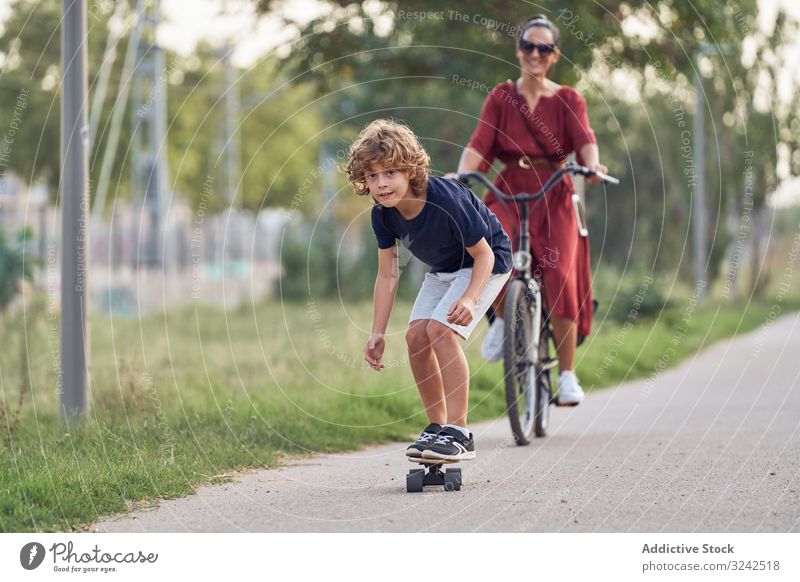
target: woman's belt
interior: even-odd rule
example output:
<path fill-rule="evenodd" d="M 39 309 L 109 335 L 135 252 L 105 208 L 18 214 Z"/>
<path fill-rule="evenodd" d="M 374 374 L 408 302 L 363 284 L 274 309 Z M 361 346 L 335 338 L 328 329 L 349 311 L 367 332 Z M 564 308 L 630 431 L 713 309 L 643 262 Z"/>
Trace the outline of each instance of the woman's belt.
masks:
<path fill-rule="evenodd" d="M 564 167 L 566 162 L 562 161 L 554 161 L 544 157 L 521 156 L 517 158 L 512 158 L 504 162 L 507 167 L 514 167 L 516 166 L 525 169 L 534 169 L 545 168 L 555 170 Z"/>

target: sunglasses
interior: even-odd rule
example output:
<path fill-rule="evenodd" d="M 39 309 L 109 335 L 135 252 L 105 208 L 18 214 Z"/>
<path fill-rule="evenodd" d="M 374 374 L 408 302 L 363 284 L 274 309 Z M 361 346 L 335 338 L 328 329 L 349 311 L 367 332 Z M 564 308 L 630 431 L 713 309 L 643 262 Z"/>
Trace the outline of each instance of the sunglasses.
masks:
<path fill-rule="evenodd" d="M 538 49 L 539 55 L 545 57 L 550 55 L 556 50 L 556 46 L 548 44 L 540 44 L 528 41 L 524 39 L 520 39 L 519 43 L 519 47 L 522 52 L 529 55 Z"/>

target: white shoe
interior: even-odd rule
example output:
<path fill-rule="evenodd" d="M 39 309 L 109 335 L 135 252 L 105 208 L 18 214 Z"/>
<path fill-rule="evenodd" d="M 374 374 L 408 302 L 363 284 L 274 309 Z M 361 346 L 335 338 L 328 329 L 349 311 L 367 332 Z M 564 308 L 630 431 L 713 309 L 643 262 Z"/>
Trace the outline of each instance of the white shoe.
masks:
<path fill-rule="evenodd" d="M 504 323 L 503 319 L 499 317 L 495 317 L 486 335 L 482 344 L 482 357 L 488 361 L 499 361 L 503 356 L 504 330 Z"/>
<path fill-rule="evenodd" d="M 559 405 L 578 405 L 586 397 L 578 381 L 577 377 L 573 371 L 564 371 L 559 374 L 558 391 L 558 401 Z"/>

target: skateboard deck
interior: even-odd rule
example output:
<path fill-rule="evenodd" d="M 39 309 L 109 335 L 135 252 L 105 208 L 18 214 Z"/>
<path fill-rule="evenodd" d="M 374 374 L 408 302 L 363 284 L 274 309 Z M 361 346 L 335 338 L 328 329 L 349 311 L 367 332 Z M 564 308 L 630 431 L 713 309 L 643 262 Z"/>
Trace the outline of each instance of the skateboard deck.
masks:
<path fill-rule="evenodd" d="M 453 464 L 457 463 L 461 461 L 461 459 L 449 460 L 418 457 L 408 457 L 408 460 L 415 463 L 427 465 L 436 464 Z"/>

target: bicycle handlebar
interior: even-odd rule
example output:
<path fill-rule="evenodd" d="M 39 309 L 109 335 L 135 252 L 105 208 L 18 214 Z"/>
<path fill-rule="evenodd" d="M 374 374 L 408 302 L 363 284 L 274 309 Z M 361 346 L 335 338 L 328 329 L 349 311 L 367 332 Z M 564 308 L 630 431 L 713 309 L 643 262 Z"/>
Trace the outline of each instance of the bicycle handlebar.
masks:
<path fill-rule="evenodd" d="M 499 198 L 506 202 L 525 202 L 538 200 L 545 196 L 550 189 L 563 179 L 564 174 L 580 174 L 584 176 L 596 176 L 601 178 L 604 182 L 612 184 L 620 184 L 619 179 L 603 173 L 595 171 L 587 167 L 578 165 L 573 162 L 569 162 L 557 170 L 552 175 L 537 193 L 534 194 L 522 193 L 512 196 L 507 195 L 498 189 L 484 174 L 477 172 L 470 172 L 458 174 L 457 179 L 467 184 L 472 180 L 478 181 L 485 186 Z"/>

